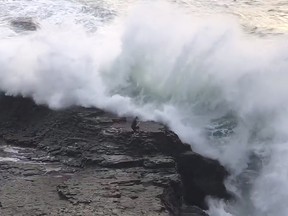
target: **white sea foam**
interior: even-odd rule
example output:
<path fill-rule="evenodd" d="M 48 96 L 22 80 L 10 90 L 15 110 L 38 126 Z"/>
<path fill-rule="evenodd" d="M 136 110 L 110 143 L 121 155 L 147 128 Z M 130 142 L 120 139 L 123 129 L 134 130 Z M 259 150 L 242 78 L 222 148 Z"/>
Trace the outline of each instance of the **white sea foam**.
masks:
<path fill-rule="evenodd" d="M 282 216 L 288 214 L 288 209 L 285 204 L 288 200 L 288 174 L 286 170 L 288 163 L 287 139 L 288 115 L 288 73 L 288 45 L 286 35 L 263 38 L 245 34 L 237 20 L 231 16 L 194 16 L 183 11 L 174 5 L 161 2 L 155 3 L 147 2 L 139 5 L 124 17 L 120 16 L 112 22 L 106 23 L 102 21 L 92 28 L 98 29 L 95 33 L 87 23 L 78 20 L 87 20 L 91 15 L 79 10 L 80 3 L 61 1 L 64 8 L 75 9 L 71 11 L 53 7 L 46 11 L 46 17 L 40 11 L 35 16 L 41 28 L 37 31 L 23 34 L 13 33 L 7 22 L 0 30 L 0 89 L 9 95 L 20 95 L 33 98 L 38 104 L 47 104 L 54 109 L 63 108 L 71 105 L 94 106 L 109 110 L 121 115 L 138 115 L 145 119 L 151 119 L 165 122 L 179 135 L 182 140 L 191 144 L 194 150 L 202 154 L 219 160 L 232 174 L 226 184 L 228 189 L 234 192 L 239 198 L 235 203 L 224 203 L 218 200 L 208 200 L 210 207 L 209 211 L 212 216 L 225 215 Z M 56 13 L 52 16 L 47 16 L 50 12 Z M 34 1 L 41 5 L 43 1 Z M 26 16 L 23 9 L 21 16 Z M 10 34 L 4 33 L 9 28 Z M 70 15 L 75 16 L 72 20 Z"/>

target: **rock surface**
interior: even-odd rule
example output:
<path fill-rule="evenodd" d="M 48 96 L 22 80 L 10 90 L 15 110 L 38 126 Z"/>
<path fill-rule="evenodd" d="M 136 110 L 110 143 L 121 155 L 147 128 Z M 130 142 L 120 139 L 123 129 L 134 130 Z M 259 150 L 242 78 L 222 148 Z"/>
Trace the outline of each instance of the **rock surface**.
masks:
<path fill-rule="evenodd" d="M 153 122 L 141 122 L 139 133 L 132 133 L 129 119 L 117 117 L 97 109 L 93 109 L 76 107 L 58 111 L 53 111 L 43 106 L 36 105 L 29 99 L 8 97 L 4 96 L 0 99 L 0 215 L 10 216 L 23 215 L 29 216 L 40 215 L 119 215 L 123 216 L 142 215 L 148 216 L 181 215 L 190 215 L 197 216 L 206 215 L 202 210 L 196 207 L 189 207 L 181 213 L 181 208 L 184 194 L 189 204 L 205 208 L 204 199 L 207 194 L 224 198 L 228 198 L 223 182 L 227 173 L 219 163 L 205 158 L 192 152 L 189 146 L 182 143 L 176 135 L 161 125 Z"/>
<path fill-rule="evenodd" d="M 10 21 L 10 25 L 17 31 L 36 31 L 39 27 L 39 26 L 32 18 L 26 17 L 19 17 Z"/>
<path fill-rule="evenodd" d="M 211 159 L 205 158 L 198 154 L 191 151 L 192 152 L 186 152 L 180 155 L 178 162 L 179 173 L 181 174 L 183 183 L 185 185 L 184 196 L 187 203 L 192 205 L 196 205 L 204 209 L 207 209 L 207 206 L 205 202 L 205 197 L 208 195 L 216 197 L 220 197 L 227 200 L 231 198 L 231 196 L 226 190 L 223 182 L 228 175 L 227 171 L 219 163 L 219 162 Z"/>

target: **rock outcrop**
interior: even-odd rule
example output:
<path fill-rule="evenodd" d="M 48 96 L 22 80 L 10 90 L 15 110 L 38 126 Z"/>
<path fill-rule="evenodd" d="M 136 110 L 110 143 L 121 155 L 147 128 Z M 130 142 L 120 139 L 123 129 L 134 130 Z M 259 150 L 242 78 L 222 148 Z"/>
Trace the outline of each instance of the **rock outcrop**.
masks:
<path fill-rule="evenodd" d="M 161 125 L 154 122 L 141 122 L 139 133 L 133 133 L 130 128 L 130 119 L 120 118 L 111 114 L 98 109 L 75 107 L 64 110 L 53 111 L 44 106 L 37 106 L 31 99 L 9 97 L 3 96 L 0 100 L 0 135 L 2 139 L 0 153 L 0 215 L 124 215 L 143 215 L 148 216 L 180 215 L 184 197 L 189 204 L 194 206 L 186 208 L 182 215 L 206 215 L 202 210 L 196 207 L 205 208 L 204 196 L 209 195 L 228 199 L 229 197 L 223 184 L 223 180 L 227 174 L 224 168 L 217 162 L 203 157 L 191 151 L 190 146 L 184 144 L 179 140 L 178 136 Z"/>
<path fill-rule="evenodd" d="M 19 18 L 14 18 L 14 19 L 10 21 L 11 26 L 17 31 L 36 31 L 39 27 L 39 26 L 32 18 L 28 17 L 17 17 Z"/>
<path fill-rule="evenodd" d="M 220 165 L 218 161 L 206 158 L 198 154 L 191 151 L 192 152 L 185 152 L 179 156 L 178 165 L 179 169 L 178 170 L 182 177 L 182 180 L 185 187 L 184 194 L 183 194 L 185 199 L 188 204 L 199 206 L 203 209 L 207 209 L 207 206 L 205 202 L 205 197 L 209 195 L 210 196 L 222 198 L 227 200 L 231 198 L 231 195 L 227 192 L 223 183 L 228 174 L 224 167 Z"/>

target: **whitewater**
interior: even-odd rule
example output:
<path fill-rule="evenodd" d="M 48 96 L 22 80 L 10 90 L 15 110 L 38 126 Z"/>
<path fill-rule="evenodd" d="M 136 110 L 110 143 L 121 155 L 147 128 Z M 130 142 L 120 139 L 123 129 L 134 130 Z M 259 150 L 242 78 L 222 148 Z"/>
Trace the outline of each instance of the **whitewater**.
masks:
<path fill-rule="evenodd" d="M 97 0 L 2 0 L 0 4 L 0 90 L 7 95 L 31 97 L 39 104 L 45 104 L 54 109 L 60 109 L 75 105 L 101 108 L 115 113 L 121 116 L 132 116 L 137 115 L 144 120 L 153 120 L 165 123 L 198 153 L 218 160 L 232 173 L 225 183 L 228 190 L 235 195 L 236 199 L 229 202 L 208 198 L 209 209 L 208 213 L 212 216 L 288 216 L 288 122 L 288 4 L 283 1 L 233 1 L 223 0 L 219 1 L 179 0 L 173 1 Z M 18 29 L 11 25 L 11 20 L 30 17 L 39 27 L 36 32 Z"/>

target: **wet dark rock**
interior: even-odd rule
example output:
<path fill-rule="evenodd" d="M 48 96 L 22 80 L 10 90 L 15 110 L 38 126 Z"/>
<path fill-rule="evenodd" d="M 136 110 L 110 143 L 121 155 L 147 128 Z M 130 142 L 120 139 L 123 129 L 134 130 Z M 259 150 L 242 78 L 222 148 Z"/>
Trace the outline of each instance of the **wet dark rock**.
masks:
<path fill-rule="evenodd" d="M 174 213 L 174 215 L 179 215 L 180 213 L 181 208 L 182 204 L 182 185 L 180 181 L 181 180 L 177 178 L 173 180 L 173 178 L 171 178 L 171 181 L 167 182 L 168 184 L 165 188 L 163 194 L 162 192 L 161 197 L 162 201 L 169 210 L 169 211 Z"/>
<path fill-rule="evenodd" d="M 100 166 L 114 168 L 125 168 L 134 167 L 138 167 L 143 165 L 143 159 L 139 158 L 134 158 L 130 156 L 122 155 L 105 155 L 104 154 L 103 159 L 99 164 Z"/>
<path fill-rule="evenodd" d="M 30 137 L 25 137 L 15 136 L 12 134 L 8 134 L 10 135 L 3 135 L 3 139 L 7 142 L 11 144 L 15 144 L 23 147 L 34 147 L 36 146 L 35 141 L 34 139 Z"/>
<path fill-rule="evenodd" d="M 111 114 L 98 109 L 75 107 L 63 110 L 53 111 L 44 106 L 37 105 L 30 99 L 1 96 L 0 101 L 0 136 L 5 144 L 24 148 L 31 147 L 31 154 L 25 154 L 26 160 L 34 162 L 30 163 L 0 162 L 0 194 L 4 194 L 5 199 L 2 203 L 9 203 L 10 207 L 0 211 L 0 215 L 14 215 L 20 211 L 27 215 L 36 215 L 32 208 L 37 207 L 40 212 L 52 215 L 117 215 L 125 216 L 140 215 L 158 216 L 180 215 L 183 202 L 183 193 L 187 203 L 198 207 L 205 208 L 205 196 L 209 195 L 224 198 L 230 198 L 222 182 L 228 173 L 218 162 L 203 157 L 192 152 L 190 146 L 182 143 L 176 134 L 168 130 L 163 125 L 153 122 L 141 122 L 140 131 L 136 133 L 131 132 L 130 123 L 126 118 L 119 118 Z M 191 215 L 204 216 L 203 212 L 197 211 Z M 26 197 L 25 202 L 21 204 L 21 197 Z M 27 194 L 27 190 L 33 191 L 33 194 Z"/>
<path fill-rule="evenodd" d="M 204 209 L 208 208 L 205 202 L 205 198 L 207 195 L 226 199 L 230 199 L 231 195 L 227 191 L 223 183 L 224 179 L 228 176 L 228 173 L 223 166 L 220 165 L 218 161 L 206 158 L 196 153 L 192 152 L 187 152 L 180 155 L 178 162 L 178 168 L 180 175 L 181 173 L 183 183 L 185 188 L 184 192 L 184 196 L 185 200 L 188 204 L 195 205 Z"/>
<path fill-rule="evenodd" d="M 208 214 L 203 211 L 203 210 L 196 206 L 186 206 L 182 207 L 182 209 L 181 216 L 209 216 Z"/>
<path fill-rule="evenodd" d="M 154 157 L 156 158 L 150 158 L 144 161 L 143 166 L 147 168 L 153 168 L 151 169 L 160 168 L 171 168 L 175 167 L 176 164 L 174 158 L 170 157 L 164 158 L 160 158 Z"/>
<path fill-rule="evenodd" d="M 39 28 L 38 24 L 34 21 L 33 20 L 32 18 L 24 17 L 19 17 L 14 19 L 9 23 L 15 28 L 17 29 L 15 30 L 30 31 L 35 31 Z"/>

